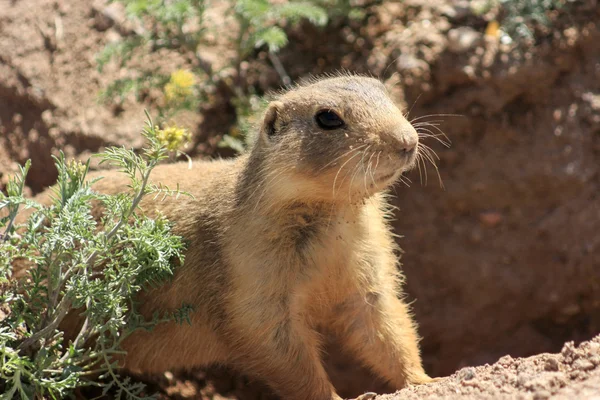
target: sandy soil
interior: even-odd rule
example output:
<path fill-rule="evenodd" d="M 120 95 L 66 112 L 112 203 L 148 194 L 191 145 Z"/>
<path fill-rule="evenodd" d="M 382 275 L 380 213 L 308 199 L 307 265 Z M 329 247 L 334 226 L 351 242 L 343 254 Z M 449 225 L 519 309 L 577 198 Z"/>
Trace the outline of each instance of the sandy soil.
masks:
<path fill-rule="evenodd" d="M 450 149 L 430 143 L 440 157 L 438 164 L 445 189 L 440 188 L 434 171 L 430 166 L 427 185 L 421 184 L 417 170 L 408 177 L 415 183 L 410 187 L 397 187 L 397 222 L 408 291 L 420 329 L 426 370 L 434 376 L 453 375 L 431 386 L 406 389 L 401 395 L 410 398 L 469 396 L 483 398 L 592 398 L 600 394 L 592 389 L 598 384 L 598 338 L 575 350 L 564 342 L 590 340 L 600 329 L 600 7 L 595 0 L 572 1 L 567 9 L 550 13 L 551 28 L 537 28 L 535 41 L 515 41 L 507 45 L 484 33 L 495 14 L 475 15 L 465 1 L 413 0 L 370 6 L 363 20 L 334 19 L 324 31 L 305 25 L 289 30 L 290 44 L 279 57 L 293 79 L 343 68 L 381 77 L 412 117 L 436 120 L 454 143 Z M 121 9 L 102 0 L 91 2 L 80 0 L 0 0 L 0 186 L 29 157 L 34 162 L 28 184 L 29 193 L 37 193 L 56 179 L 50 154 L 62 148 L 70 156 L 84 159 L 108 144 L 139 147 L 144 106 L 153 110 L 153 93 L 147 93 L 141 102 L 130 96 L 122 104 L 98 102 L 98 92 L 115 79 L 135 72 L 110 63 L 101 74 L 96 68 L 95 56 L 108 43 L 132 34 Z M 259 399 L 265 391 L 261 385 L 223 370 L 212 369 L 153 379 L 171 397 L 219 398 L 217 392 L 234 398 Z M 195 135 L 190 153 L 195 156 L 219 154 L 218 139 L 236 120 L 229 92 L 218 90 L 185 120 Z M 365 390 L 386 391 L 385 386 L 337 351 L 334 341 L 328 347 L 327 367 L 337 388 L 349 397 Z M 260 94 L 280 87 L 279 77 L 263 52 L 256 52 L 244 66 L 241 85 Z M 225 67 L 234 56 L 217 34 L 232 23 L 218 12 L 211 16 L 216 34 L 201 51 L 218 80 L 230 74 Z M 189 61 L 175 54 L 161 53 L 140 61 L 166 71 Z M 560 355 L 542 355 L 529 359 L 508 359 L 546 352 L 557 352 L 564 348 Z M 499 360 L 498 365 L 474 367 Z"/>
<path fill-rule="evenodd" d="M 439 399 L 443 398 L 462 399 L 533 399 L 537 400 L 548 399 L 600 399 L 600 337 L 598 336 L 575 347 L 574 342 L 567 342 L 558 354 L 546 353 L 527 358 L 513 358 L 507 355 L 501 358 L 494 364 L 475 367 L 465 367 L 450 376 L 432 384 L 407 388 L 392 395 L 380 395 L 376 399 L 385 400 Z"/>

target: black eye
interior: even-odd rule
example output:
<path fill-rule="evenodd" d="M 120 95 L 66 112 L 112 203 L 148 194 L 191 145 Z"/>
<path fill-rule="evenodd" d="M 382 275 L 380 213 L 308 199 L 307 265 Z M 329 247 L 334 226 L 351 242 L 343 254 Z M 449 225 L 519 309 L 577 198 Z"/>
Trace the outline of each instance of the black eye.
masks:
<path fill-rule="evenodd" d="M 329 110 L 324 110 L 319 112 L 315 115 L 315 119 L 317 123 L 322 129 L 329 130 L 337 129 L 345 125 L 344 121 L 334 112 Z"/>

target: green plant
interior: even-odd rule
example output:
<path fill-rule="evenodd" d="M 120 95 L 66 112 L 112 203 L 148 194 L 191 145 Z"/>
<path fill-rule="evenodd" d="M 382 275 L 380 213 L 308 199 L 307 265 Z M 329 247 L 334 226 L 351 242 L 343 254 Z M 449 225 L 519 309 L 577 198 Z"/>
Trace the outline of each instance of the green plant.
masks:
<path fill-rule="evenodd" d="M 276 55 L 280 49 L 286 46 L 288 42 L 287 35 L 281 25 L 281 21 L 296 24 L 305 19 L 317 26 L 322 26 L 327 23 L 328 15 L 325 9 L 321 6 L 319 1 L 293 1 L 273 4 L 266 0 L 236 0 L 234 7 L 235 13 L 239 26 L 239 32 L 237 40 L 238 58 L 237 66 L 241 65 L 241 61 L 247 58 L 254 49 L 266 45 L 270 59 L 285 85 L 291 84 L 291 80 Z"/>
<path fill-rule="evenodd" d="M 256 138 L 252 135 L 257 131 L 258 124 L 263 111 L 267 108 L 268 101 L 264 98 L 254 93 L 249 94 L 249 95 L 232 99 L 232 103 L 236 110 L 237 120 L 237 124 L 227 133 L 223 135 L 222 140 L 218 143 L 219 147 L 232 149 L 238 152 L 243 152 L 252 142 Z"/>
<path fill-rule="evenodd" d="M 558 9 L 564 6 L 564 0 L 500 0 L 500 3 L 505 13 L 505 16 L 502 22 L 503 29 L 510 35 L 515 35 L 526 38 L 533 38 L 533 33 L 531 29 L 532 24 L 548 25 L 550 22 L 547 15 L 548 11 Z"/>
<path fill-rule="evenodd" d="M 86 181 L 89 163 L 67 162 L 62 153 L 54 159 L 59 173 L 52 204 L 45 206 L 23 197 L 23 189 L 30 162 L 26 163 L 18 175 L 9 181 L 5 194 L 0 194 L 0 211 L 5 211 L 0 227 L 3 231 L 0 247 L 0 389 L 3 399 L 65 398 L 76 388 L 84 386 L 99 386 L 104 394 L 111 390 L 117 398 L 137 399 L 146 396 L 144 385 L 119 377 L 115 357 L 122 353 L 120 342 L 135 330 L 151 328 L 162 321 L 176 319 L 181 322 L 186 319 L 190 308 L 185 305 L 174 315 L 157 315 L 150 321 L 144 320 L 136 311 L 135 295 L 146 287 L 158 285 L 172 276 L 174 265 L 183 262 L 184 245 L 181 237 L 173 234 L 169 222 L 163 217 L 149 218 L 139 211 L 141 198 L 150 194 L 165 196 L 183 194 L 179 189 L 149 183 L 150 173 L 157 164 L 169 156 L 167 146 L 172 148 L 182 135 L 166 135 L 149 120 L 143 134 L 148 141 L 140 156 L 129 149 L 113 147 L 98 156 L 102 161 L 115 165 L 129 177 L 131 192 L 112 195 L 99 194 L 91 186 L 96 180 Z M 79 315 L 83 322 L 73 340 L 65 341 L 60 325 L 68 315 Z M 22 206 L 34 209 L 23 224 L 14 223 Z M 23 279 L 12 278 L 12 268 L 21 269 L 28 267 Z M 92 216 L 92 203 L 100 205 L 103 213 L 98 220 Z"/>
<path fill-rule="evenodd" d="M 485 0 L 472 3 L 471 8 L 476 15 L 481 15 L 493 10 L 500 13 L 501 27 L 504 34 L 514 38 L 533 39 L 534 35 L 532 28 L 536 25 L 548 26 L 550 22 L 548 15 L 548 11 L 560 9 L 565 6 L 566 0 Z"/>
<path fill-rule="evenodd" d="M 151 64 L 131 71 L 131 76 L 114 81 L 102 92 L 101 99 L 122 102 L 129 93 L 134 92 L 139 101 L 142 94 L 153 88 L 161 88 L 163 98 L 156 103 L 161 121 L 167 121 L 184 109 L 194 109 L 201 100 L 206 100 L 214 89 L 214 80 L 218 73 L 201 58 L 200 50 L 208 30 L 205 18 L 206 11 L 210 3 L 205 0 L 113 0 L 123 4 L 128 17 L 138 28 L 135 33 L 119 42 L 109 44 L 97 57 L 98 67 L 101 71 L 109 61 L 116 60 L 121 67 L 128 67 L 133 57 L 166 49 L 183 55 L 192 62 L 168 74 Z M 356 15 L 356 8 L 351 6 L 351 0 L 292 0 L 284 2 L 271 2 L 267 0 L 228 0 L 238 25 L 233 29 L 238 33 L 230 38 L 230 46 L 236 50 L 236 56 L 227 67 L 233 67 L 238 79 L 223 79 L 233 96 L 233 102 L 242 108 L 235 108 L 242 113 L 250 100 L 246 98 L 249 94 L 243 92 L 239 81 L 242 64 L 258 49 L 265 49 L 273 66 L 279 74 L 284 85 L 290 84 L 291 80 L 277 54 L 289 41 L 284 28 L 305 21 L 321 27 L 326 24 L 330 15 Z M 225 136 L 223 144 L 241 151 L 244 142 L 233 135 Z"/>
<path fill-rule="evenodd" d="M 135 55 L 142 55 L 164 49 L 169 49 L 186 55 L 201 62 L 194 63 L 198 66 L 190 69 L 189 74 L 209 80 L 213 72 L 198 58 L 197 49 L 202 42 L 205 31 L 204 22 L 205 0 L 118 0 L 124 5 L 127 17 L 139 26 L 136 32 L 122 40 L 107 45 L 102 52 L 98 54 L 96 59 L 99 71 L 103 70 L 108 62 L 115 59 L 121 67 L 126 67 Z M 129 92 L 134 92 L 139 99 L 140 93 L 157 87 L 165 89 L 173 79 L 173 75 L 166 74 L 153 64 L 136 69 L 134 74 L 111 83 L 101 94 L 101 99 L 105 101 L 114 100 L 121 103 Z M 198 104 L 194 101 L 200 98 L 199 88 L 194 81 L 189 87 L 189 95 L 184 99 L 180 98 L 175 103 L 166 99 L 159 107 L 160 118 L 166 120 L 182 109 L 189 109 Z"/>

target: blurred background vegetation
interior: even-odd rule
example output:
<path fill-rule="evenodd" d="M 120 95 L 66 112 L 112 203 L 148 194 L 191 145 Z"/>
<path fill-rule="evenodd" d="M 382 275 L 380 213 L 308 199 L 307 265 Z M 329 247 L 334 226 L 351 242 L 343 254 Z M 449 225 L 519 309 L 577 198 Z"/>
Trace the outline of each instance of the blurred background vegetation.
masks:
<path fill-rule="evenodd" d="M 143 109 L 149 109 L 165 137 L 190 137 L 185 153 L 192 157 L 229 157 L 243 151 L 269 94 L 310 76 L 342 70 L 375 76 L 383 80 L 394 99 L 413 117 L 423 118 L 442 129 L 453 143 L 450 149 L 428 142 L 439 156 L 438 165 L 445 190 L 436 184 L 420 185 L 418 173 L 409 173 L 413 186 L 395 188 L 396 222 L 407 292 L 419 324 L 426 370 L 435 377 L 448 374 L 463 366 L 492 362 L 506 354 L 521 356 L 560 349 L 566 340 L 584 340 L 600 332 L 600 7 L 596 0 L 314 0 L 304 1 L 270 0 L 217 1 L 199 0 L 35 0 L 0 3 L 0 185 L 4 189 L 9 177 L 29 158 L 32 162 L 23 192 L 34 195 L 57 180 L 51 156 L 61 150 L 68 156 L 85 161 L 89 155 L 112 145 L 143 148 L 138 133 L 143 123 Z M 185 389 L 209 398 L 217 391 L 244 398 L 260 398 L 246 382 L 218 368 L 150 379 L 164 393 L 180 396 Z M 349 395 L 368 386 L 378 391 L 382 386 L 332 349 L 327 362 L 333 381 Z M 92 160 L 90 169 L 103 168 Z"/>
<path fill-rule="evenodd" d="M 136 27 L 133 34 L 107 45 L 97 56 L 97 65 L 100 73 L 108 62 L 116 61 L 121 68 L 132 68 L 127 76 L 110 83 L 101 93 L 101 100 L 119 105 L 131 94 L 140 102 L 144 94 L 155 88 L 162 90 L 163 96 L 154 102 L 162 120 L 169 121 L 181 110 L 193 110 L 208 99 L 222 73 L 230 69 L 235 73 L 221 81 L 231 93 L 231 102 L 236 112 L 237 120 L 229 132 L 224 134 L 219 145 L 240 152 L 246 147 L 245 137 L 251 125 L 249 120 L 260 112 L 262 102 L 253 87 L 245 87 L 240 81 L 243 76 L 243 65 L 263 51 L 279 77 L 281 87 L 292 85 L 292 80 L 277 53 L 288 44 L 287 30 L 296 28 L 303 23 L 322 28 L 333 18 L 362 22 L 366 18 L 368 9 L 382 1 L 322 0 L 271 2 L 267 0 L 225 0 L 236 22 L 237 34 L 226 36 L 224 45 L 234 50 L 235 55 L 216 71 L 202 58 L 202 46 L 207 44 L 207 35 L 221 35 L 223 32 L 211 32 L 205 21 L 207 8 L 212 7 L 209 0 L 111 0 L 123 4 L 127 19 Z M 535 40 L 535 27 L 550 25 L 549 12 L 564 7 L 565 0 L 479 0 L 465 4 L 474 15 L 482 17 L 487 23 L 485 34 L 504 42 Z M 168 74 L 154 65 L 130 66 L 129 60 L 143 53 L 157 52 L 162 49 L 166 49 L 182 54 L 187 61 Z"/>

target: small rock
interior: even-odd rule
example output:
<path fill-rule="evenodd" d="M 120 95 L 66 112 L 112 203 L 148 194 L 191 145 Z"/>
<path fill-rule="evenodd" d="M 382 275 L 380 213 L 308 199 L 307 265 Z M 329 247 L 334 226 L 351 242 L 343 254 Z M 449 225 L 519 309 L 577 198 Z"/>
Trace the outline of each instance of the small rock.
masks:
<path fill-rule="evenodd" d="M 564 315 L 569 316 L 573 316 L 579 314 L 581 311 L 581 307 L 577 304 L 569 304 L 565 306 L 559 311 Z"/>
<path fill-rule="evenodd" d="M 172 372 L 168 371 L 167 370 L 164 374 L 165 379 L 170 383 L 174 382 L 174 376 Z"/>
<path fill-rule="evenodd" d="M 403 54 L 398 57 L 396 63 L 396 67 L 397 65 L 398 70 L 407 70 L 420 69 L 427 70 L 428 68 L 427 63 L 424 61 L 419 59 L 412 55 L 408 54 Z"/>
<path fill-rule="evenodd" d="M 563 357 L 567 360 L 571 359 L 575 353 L 575 348 L 573 340 L 568 342 L 566 342 L 561 350 L 561 353 Z"/>
<path fill-rule="evenodd" d="M 116 3 L 112 3 L 106 6 L 97 5 L 93 7 L 94 15 L 94 28 L 102 32 L 107 30 L 112 27 L 116 24 L 122 23 L 125 19 L 125 13 L 123 8 L 121 4 Z"/>
<path fill-rule="evenodd" d="M 460 0 L 459 1 L 455 1 L 451 4 L 441 6 L 440 10 L 441 14 L 455 21 L 459 21 L 464 19 L 472 14 L 472 9 L 468 1 Z"/>
<path fill-rule="evenodd" d="M 600 110 L 600 94 L 595 94 L 591 92 L 587 92 L 580 96 L 584 101 L 588 102 L 592 109 L 596 110 Z"/>
<path fill-rule="evenodd" d="M 531 386 L 529 383 L 531 379 L 531 375 L 526 373 L 519 373 L 517 377 L 517 380 L 518 386 L 529 388 L 531 388 Z"/>
<path fill-rule="evenodd" d="M 545 361 L 544 369 L 547 371 L 558 371 L 559 369 L 559 365 L 558 361 L 554 358 L 550 358 Z"/>
<path fill-rule="evenodd" d="M 498 360 L 498 364 L 503 366 L 506 367 L 510 366 L 514 363 L 514 359 L 509 355 L 505 355 Z"/>
<path fill-rule="evenodd" d="M 462 369 L 458 372 L 457 377 L 460 381 L 466 381 L 474 379 L 476 375 L 475 369 L 471 367 L 467 367 Z"/>
<path fill-rule="evenodd" d="M 536 391 L 533 395 L 533 399 L 536 400 L 544 400 L 550 398 L 552 394 L 547 390 L 542 390 L 544 389 Z"/>
<path fill-rule="evenodd" d="M 500 212 L 494 211 L 486 211 L 488 212 L 483 212 L 479 214 L 479 219 L 482 224 L 488 227 L 496 227 L 503 220 L 503 216 Z"/>
<path fill-rule="evenodd" d="M 587 348 L 588 355 L 596 355 L 600 356 L 600 343 L 593 342 L 589 342 Z"/>
<path fill-rule="evenodd" d="M 574 361 L 572 365 L 574 369 L 581 371 L 588 371 L 594 369 L 595 367 L 593 363 L 586 359 L 578 359 Z"/>
<path fill-rule="evenodd" d="M 458 27 L 460 28 L 451 29 L 448 33 L 448 48 L 452 51 L 458 53 L 462 53 L 466 52 L 474 47 L 478 43 L 482 41 L 482 36 L 480 33 L 469 27 Z"/>
<path fill-rule="evenodd" d="M 572 371 L 571 371 L 568 376 L 570 380 L 575 380 L 580 378 L 585 375 L 580 371 L 576 370 Z"/>

